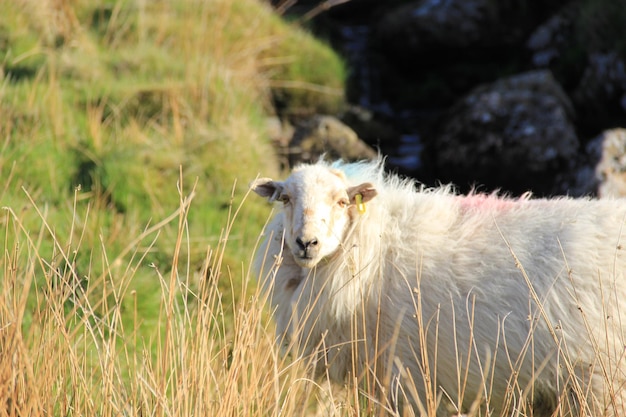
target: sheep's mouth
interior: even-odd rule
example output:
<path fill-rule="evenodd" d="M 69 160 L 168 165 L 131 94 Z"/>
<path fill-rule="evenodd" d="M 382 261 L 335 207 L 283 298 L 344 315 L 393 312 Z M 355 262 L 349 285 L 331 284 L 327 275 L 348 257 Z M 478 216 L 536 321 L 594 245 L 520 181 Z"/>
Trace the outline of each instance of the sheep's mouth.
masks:
<path fill-rule="evenodd" d="M 301 260 L 306 261 L 311 261 L 316 258 L 315 257 L 317 253 L 316 251 L 306 250 L 298 250 L 294 252 L 294 257 Z"/>
<path fill-rule="evenodd" d="M 298 254 L 298 255 L 294 257 L 296 262 L 302 267 L 311 268 L 317 264 L 316 258 L 312 256 L 305 254 Z"/>

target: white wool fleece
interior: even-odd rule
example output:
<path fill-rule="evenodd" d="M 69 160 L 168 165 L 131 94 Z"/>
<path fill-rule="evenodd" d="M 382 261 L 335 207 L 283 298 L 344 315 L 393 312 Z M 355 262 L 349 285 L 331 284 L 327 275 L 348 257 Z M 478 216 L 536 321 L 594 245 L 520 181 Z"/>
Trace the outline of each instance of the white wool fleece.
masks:
<path fill-rule="evenodd" d="M 269 199 L 281 201 L 282 208 L 264 231 L 266 239 L 254 258 L 261 283 L 270 296 L 280 343 L 320 360 L 320 370 L 341 381 L 350 373 L 374 372 L 394 390 L 407 386 L 407 374 L 414 381 L 420 398 L 407 398 L 412 405 L 424 401 L 429 388 L 450 398 L 453 407 L 465 411 L 477 397 L 489 398 L 489 411 L 496 415 L 522 395 L 533 404 L 535 416 L 551 416 L 563 389 L 568 392 L 567 408 L 626 416 L 626 359 L 624 355 L 626 328 L 626 256 L 623 237 L 626 220 L 626 200 L 504 198 L 494 195 L 456 195 L 450 186 L 430 189 L 394 175 L 386 175 L 380 161 L 351 164 L 321 162 L 297 168 L 284 183 L 265 179 L 252 183 L 252 189 Z M 449 415 L 443 405 L 438 414 Z"/>

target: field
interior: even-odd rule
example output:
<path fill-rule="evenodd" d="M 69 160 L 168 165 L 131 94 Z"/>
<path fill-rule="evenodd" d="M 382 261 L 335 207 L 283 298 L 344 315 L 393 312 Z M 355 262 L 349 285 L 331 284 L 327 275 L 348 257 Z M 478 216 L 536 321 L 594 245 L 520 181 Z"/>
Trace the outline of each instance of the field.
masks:
<path fill-rule="evenodd" d="M 255 0 L 69 1 L 0 0 L 0 190 L 0 415 L 268 415 L 295 405 L 295 392 L 311 389 L 304 381 L 287 396 L 288 378 L 279 384 L 277 374 L 295 374 L 295 366 L 284 367 L 275 350 L 272 329 L 248 267 L 259 233 L 271 210 L 265 202 L 246 198 L 248 182 L 258 175 L 278 175 L 278 164 L 265 127 L 276 102 L 293 111 L 334 111 L 343 104 L 344 65 L 330 49 L 297 26 L 285 22 L 264 3 Z"/>
<path fill-rule="evenodd" d="M 112 416 L 169 415 L 178 416 L 201 415 L 298 415 L 302 409 L 302 398 L 316 398 L 323 391 L 316 382 L 306 378 L 303 367 L 296 362 L 288 363 L 277 354 L 270 322 L 262 308 L 263 303 L 254 287 L 245 260 L 236 271 L 225 270 L 224 258 L 230 244 L 236 244 L 231 234 L 233 224 L 239 220 L 235 209 L 225 221 L 223 233 L 216 245 L 209 248 L 201 271 L 190 269 L 190 257 L 184 254 L 189 247 L 189 213 L 193 206 L 192 195 L 180 194 L 181 206 L 172 215 L 136 236 L 123 257 L 108 254 L 104 241 L 99 248 L 83 248 L 84 236 L 72 241 L 61 241 L 46 218 L 45 208 L 32 203 L 27 209 L 39 213 L 41 224 L 39 230 L 27 231 L 18 213 L 5 207 L 5 232 L 0 307 L 0 362 L 2 415 L 93 415 Z M 170 225 L 178 232 L 171 248 L 172 257 L 166 270 L 147 260 L 161 230 Z M 75 260 L 85 253 L 106 265 L 100 274 L 92 269 L 80 273 Z M 71 210 L 72 228 L 80 229 L 80 220 L 89 214 L 84 211 Z M 54 247 L 52 259 L 44 258 L 42 246 L 44 240 L 52 240 Z M 240 294 L 231 300 L 220 287 L 231 286 L 230 294 Z"/>
<path fill-rule="evenodd" d="M 284 22 L 261 1 L 127 0 L 0 0 L 0 179 L 0 416 L 387 416 L 391 406 L 379 395 L 382 382 L 370 375 L 342 386 L 332 385 L 323 378 L 311 378 L 306 359 L 281 355 L 275 342 L 273 324 L 250 267 L 260 231 L 272 212 L 266 203 L 248 194 L 248 182 L 258 176 L 280 176 L 277 160 L 265 127 L 277 104 L 293 112 L 333 112 L 343 105 L 344 64 L 329 48 L 295 24 Z M 423 415 L 434 416 L 435 396 L 428 399 Z M 512 415 L 531 415 L 522 402 Z M 485 415 L 478 406 L 468 415 Z"/>

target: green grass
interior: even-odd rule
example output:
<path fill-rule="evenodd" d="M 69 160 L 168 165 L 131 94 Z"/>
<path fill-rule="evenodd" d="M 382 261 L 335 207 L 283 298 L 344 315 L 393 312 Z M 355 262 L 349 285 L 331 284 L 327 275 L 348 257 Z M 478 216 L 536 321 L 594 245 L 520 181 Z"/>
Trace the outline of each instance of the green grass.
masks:
<path fill-rule="evenodd" d="M 247 184 L 254 176 L 278 176 L 276 160 L 265 132 L 265 120 L 277 105 L 286 113 L 328 111 L 342 107 L 343 63 L 324 45 L 274 15 L 265 3 L 254 0 L 155 0 L 0 1 L 0 415 L 17 416 L 290 416 L 295 415 L 386 416 L 390 406 L 380 394 L 381 382 L 372 374 L 341 387 L 311 376 L 305 358 L 280 356 L 274 338 L 274 329 L 249 265 L 261 230 L 270 212 L 265 202 L 247 197 Z M 426 415 L 433 416 L 436 398 L 432 397 Z M 516 416 L 530 415 L 522 404 Z M 468 415 L 480 415 L 480 407 Z"/>
<path fill-rule="evenodd" d="M 132 230 L 141 230 L 165 217 L 179 206 L 176 186 L 181 170 L 185 184 L 198 183 L 196 202 L 202 208 L 192 215 L 190 228 L 194 266 L 202 263 L 206 246 L 216 240 L 233 193 L 238 198 L 257 174 L 276 175 L 277 163 L 265 132 L 265 119 L 272 114 L 272 95 L 284 96 L 285 84 L 289 85 L 288 107 L 316 109 L 340 106 L 344 72 L 340 60 L 326 47 L 299 28 L 282 21 L 268 6 L 255 0 L 194 2 L 195 1 L 86 1 L 26 2 L 2 1 L 3 16 L 0 20 L 1 61 L 3 77 L 0 92 L 2 151 L 0 158 L 0 177 L 12 179 L 4 184 L 3 204 L 19 204 L 27 190 L 38 203 L 46 203 L 52 217 L 72 199 L 75 187 L 80 187 L 79 202 L 91 206 L 93 222 L 87 225 L 88 246 L 98 245 L 97 237 L 119 222 Z M 251 204 L 250 223 L 260 229 L 262 205 Z M 129 241 L 123 234 L 112 244 L 122 247 Z M 242 247 L 248 248 L 250 237 L 242 234 Z"/>
<path fill-rule="evenodd" d="M 344 66 L 332 51 L 298 27 L 280 20 L 265 3 L 258 0 L 160 1 L 0 1 L 0 208 L 0 274 L 0 409 L 22 415 L 139 415 L 178 407 L 176 377 L 189 359 L 176 356 L 193 349 L 208 356 L 193 358 L 206 369 L 215 361 L 230 360 L 239 310 L 258 294 L 248 269 L 249 258 L 269 211 L 265 202 L 251 200 L 242 205 L 249 181 L 260 174 L 279 176 L 277 160 L 266 133 L 266 118 L 274 115 L 273 99 L 279 96 L 284 108 L 312 111 L 342 107 Z M 213 381 L 205 381 L 206 397 L 210 416 L 220 400 Z M 270 344 L 272 331 L 260 332 L 254 336 Z M 238 221 L 228 225 L 234 209 L 241 205 Z M 176 413 L 189 415 L 184 407 Z"/>
<path fill-rule="evenodd" d="M 190 266 L 190 214 L 199 209 L 195 205 L 196 187 L 191 186 L 178 193 L 179 205 L 173 213 L 145 230 L 128 230 L 120 217 L 112 220 L 111 228 L 131 238 L 131 242 L 116 256 L 108 249 L 116 244 L 101 235 L 101 244 L 91 247 L 83 225 L 91 217 L 79 191 L 63 213 L 65 220 L 52 220 L 45 209 L 27 195 L 26 209 L 34 211 L 38 224 L 28 227 L 23 221 L 27 216 L 8 207 L 3 208 L 4 237 L 0 289 L 0 400 L 7 415 L 180 415 L 245 416 L 314 414 L 316 409 L 325 409 L 333 415 L 346 415 L 358 410 L 354 398 L 339 397 L 327 384 L 307 378 L 306 362 L 282 357 L 278 354 L 269 318 L 263 308 L 263 295 L 258 292 L 250 271 L 249 258 L 242 258 L 237 269 L 229 268 L 225 259 L 230 249 L 240 245 L 240 239 L 232 234 L 251 202 L 242 197 L 241 204 L 231 206 L 222 221 L 223 231 L 213 246 L 209 246 L 199 271 Z M 156 246 L 165 242 L 170 246 L 166 267 L 149 260 Z M 57 226 L 76 231 L 76 239 L 62 237 L 56 230 Z M 80 257 L 91 259 L 85 270 L 78 267 Z M 164 233 L 170 227 L 175 235 L 173 239 L 164 239 Z"/>
<path fill-rule="evenodd" d="M 196 205 L 197 185 L 183 183 L 178 194 L 179 206 L 166 217 L 144 229 L 136 229 L 119 214 L 102 220 L 93 218 L 99 210 L 89 208 L 79 190 L 57 217 L 50 216 L 48 208 L 28 195 L 19 211 L 5 206 L 2 212 L 3 246 L 0 287 L 0 393 L 3 415 L 197 416 L 277 416 L 286 415 L 361 416 L 414 415 L 407 409 L 405 414 L 394 414 L 382 391 L 385 387 L 374 372 L 377 363 L 371 364 L 372 372 L 343 386 L 329 383 L 323 376 L 313 380 L 306 357 L 279 355 L 271 322 L 264 308 L 264 296 L 255 285 L 250 266 L 251 254 L 240 258 L 237 267 L 228 267 L 227 254 L 242 243 L 234 231 L 243 224 L 252 199 L 242 195 L 221 220 L 222 232 L 213 244 L 208 246 L 199 270 L 192 267 L 191 215 L 202 209 Z M 521 386 L 511 374 L 511 409 L 507 416 L 524 417 L 533 415 L 527 404 L 527 387 Z M 439 366 L 456 366 L 459 377 L 472 356 L 459 345 L 458 364 L 438 364 L 425 355 L 421 363 L 426 372 Z M 99 244 L 91 246 L 88 228 L 83 227 L 91 221 L 107 221 L 109 233 L 99 235 Z M 424 331 L 419 343 L 426 343 L 426 332 L 436 318 L 421 316 L 420 291 L 416 292 L 416 317 Z M 434 417 L 439 399 L 434 384 L 424 405 L 424 416 Z M 582 407 L 579 413 L 556 412 L 558 417 L 605 416 Z M 466 416 L 485 416 L 484 409 L 476 404 Z M 168 257 L 153 258 L 159 244 Z M 130 242 L 122 248 L 115 241 L 125 235 Z M 484 382 L 489 388 L 492 375 L 487 371 Z M 489 370 L 492 358 L 487 357 L 482 365 Z M 85 267 L 80 267 L 82 258 L 90 260 Z M 466 348 L 473 350 L 473 340 Z M 582 399 L 589 393 L 579 392 Z M 405 394 L 411 398 L 411 388 Z"/>

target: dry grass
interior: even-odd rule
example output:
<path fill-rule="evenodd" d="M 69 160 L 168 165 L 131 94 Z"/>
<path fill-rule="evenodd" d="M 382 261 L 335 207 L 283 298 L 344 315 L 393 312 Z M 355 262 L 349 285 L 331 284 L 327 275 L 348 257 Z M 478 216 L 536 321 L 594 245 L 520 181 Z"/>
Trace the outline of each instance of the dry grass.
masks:
<path fill-rule="evenodd" d="M 184 247 L 189 245 L 188 216 L 194 209 L 195 184 L 184 194 L 182 172 L 179 179 L 179 209 L 137 235 L 123 253 L 110 258 L 105 245 L 99 248 L 84 247 L 82 238 L 65 240 L 48 221 L 46 208 L 28 195 L 29 209 L 37 212 L 40 222 L 38 229 L 26 229 L 21 213 L 4 206 L 5 239 L 2 245 L 0 297 L 0 416 L 44 415 L 157 416 L 264 416 L 273 415 L 376 416 L 397 414 L 383 392 L 389 392 L 388 380 L 377 378 L 376 363 L 370 365 L 371 371 L 342 387 L 328 383 L 326 377 L 312 378 L 306 358 L 285 357 L 278 352 L 270 319 L 263 307 L 265 299 L 256 287 L 247 261 L 242 262 L 239 270 L 225 270 L 223 260 L 229 245 L 237 244 L 230 234 L 246 201 L 229 209 L 218 244 L 208 249 L 201 271 L 191 269 Z M 165 271 L 145 259 L 160 238 L 159 231 L 173 224 L 178 234 L 170 249 L 170 265 Z M 520 385 L 512 372 L 509 410 L 503 415 L 519 417 L 534 415 L 528 404 L 532 397 L 532 387 Z M 485 392 L 475 399 L 466 416 L 487 416 L 492 375 L 489 358 L 483 358 Z M 479 361 L 475 346 L 457 346 L 458 361 L 455 366 L 459 376 L 459 392 L 463 392 L 469 359 Z M 442 400 L 434 378 L 426 378 L 429 395 L 423 401 L 419 415 L 435 417 L 438 402 Z M 101 256 L 104 270 L 76 271 L 74 259 L 86 253 L 91 257 Z M 78 220 L 90 214 L 81 212 L 76 200 L 69 207 L 72 236 L 83 236 Z M 422 294 L 415 288 L 415 308 L 422 330 L 436 325 L 438 317 L 422 317 L 420 303 Z M 146 280 L 145 275 L 159 283 L 159 294 L 146 294 L 135 284 Z M 139 305 L 147 298 L 158 305 L 156 317 L 142 315 Z M 420 360 L 427 376 L 440 365 L 436 357 L 422 356 Z M 583 408 L 573 415 L 559 408 L 554 416 L 600 416 L 604 413 Z M 224 282 L 233 287 L 229 293 L 242 295 L 236 300 L 225 300 Z M 410 386 L 400 393 L 401 397 L 416 399 L 415 388 Z M 55 248 L 49 255 L 40 245 L 51 237 Z M 420 343 L 425 346 L 432 333 L 420 334 Z M 567 345 L 559 353 L 567 367 Z M 532 334 L 528 335 L 528 355 L 532 355 Z M 585 399 L 589 393 L 580 390 L 577 395 Z M 402 415 L 413 415 L 413 410 L 405 409 Z M 544 366 L 538 357 L 536 370 Z M 598 366 L 610 365 L 599 359 Z M 564 393 L 561 402 L 568 402 Z"/>
<path fill-rule="evenodd" d="M 276 172 L 277 164 L 265 131 L 266 117 L 272 116 L 272 96 L 278 93 L 285 104 L 317 109 L 336 107 L 342 102 L 343 68 L 338 57 L 300 28 L 282 21 L 267 4 L 256 0 L 157 0 L 75 0 L 0 0 L 0 179 L 0 415 L 246 415 L 302 411 L 302 392 L 323 392 L 296 370 L 300 367 L 277 356 L 270 326 L 246 262 L 266 214 L 261 204 L 247 203 L 236 223 L 229 207 L 239 207 L 248 181 L 260 172 Z"/>
<path fill-rule="evenodd" d="M 350 349 L 352 356 L 352 368 L 347 385 L 341 393 L 357 407 L 352 413 L 362 415 L 418 415 L 424 417 L 446 416 L 575 417 L 602 417 L 626 415 L 625 404 L 619 403 L 624 389 L 626 353 L 622 323 L 622 311 L 617 300 L 619 290 L 613 287 L 604 293 L 600 302 L 605 313 L 603 322 L 591 323 L 584 312 L 593 309 L 589 304 L 589 287 L 572 289 L 571 296 L 581 315 L 584 323 L 575 343 L 567 343 L 560 327 L 570 318 L 564 317 L 564 323 L 551 321 L 543 300 L 535 290 L 533 283 L 511 247 L 511 255 L 528 287 L 528 296 L 520 292 L 519 297 L 528 297 L 528 333 L 505 334 L 507 316 L 500 319 L 495 340 L 485 340 L 485 335 L 474 335 L 475 321 L 481 307 L 469 293 L 464 306 L 467 316 L 463 318 L 445 313 L 442 305 L 430 316 L 422 311 L 422 299 L 429 296 L 421 290 L 419 277 L 407 277 L 407 286 L 413 288 L 413 316 L 417 322 L 420 333 L 414 336 L 419 345 L 413 350 L 420 372 L 411 374 L 402 370 L 403 364 L 392 356 L 399 329 L 373 329 L 364 322 L 376 320 L 371 309 L 351 315 L 351 335 L 342 346 L 326 345 L 322 334 L 318 353 L 335 349 Z M 296 290 L 293 296 L 300 295 L 297 310 L 298 317 L 290 324 L 290 340 L 279 341 L 297 358 L 300 351 L 299 343 L 306 344 L 320 339 L 319 334 L 307 333 L 319 318 L 313 314 L 320 311 L 311 306 L 320 301 L 319 293 Z M 443 392 L 437 381 L 437 373 L 456 374 L 458 385 L 453 392 Z M 333 367 L 324 356 L 313 353 L 317 360 L 317 370 L 321 372 L 321 380 L 326 381 L 327 369 Z M 400 387 L 390 383 L 391 362 L 398 366 L 406 384 Z M 440 314 L 452 319 L 454 332 L 439 334 Z M 595 353 L 589 361 L 579 359 L 577 349 L 590 343 Z M 547 343 L 554 347 L 552 353 L 546 357 L 537 355 L 533 348 Z M 601 380 L 606 386 L 605 398 L 591 389 L 592 378 L 597 389 Z M 451 337 L 462 332 L 469 334 L 469 341 L 465 344 Z M 469 385 L 476 386 L 477 381 L 482 387 L 478 393 L 470 391 Z M 329 325 L 328 333 L 341 331 L 342 327 Z M 438 361 L 439 349 L 445 347 L 441 351 L 448 361 Z M 531 370 L 530 378 L 517 376 L 528 372 L 521 369 Z M 289 287 L 286 276 L 277 282 Z M 414 403 L 414 410 L 402 406 L 409 402 Z M 513 343 L 508 345 L 507 338 L 522 340 Z M 271 282 L 273 272 L 270 268 L 267 279 Z M 333 340 L 343 340 L 343 336 L 334 335 Z M 374 302 L 370 297 L 367 304 L 371 308 Z M 614 340 L 620 340 L 622 345 L 613 345 Z M 450 361 L 450 344 L 454 353 Z M 368 358 L 360 357 L 365 351 Z"/>
<path fill-rule="evenodd" d="M 178 211 L 135 238 L 128 265 L 121 258 L 109 259 L 105 246 L 99 252 L 108 268 L 93 276 L 94 271 L 76 272 L 73 260 L 83 251 L 93 251 L 78 241 L 64 241 L 54 233 L 54 226 L 48 223 L 44 208 L 31 200 L 32 208 L 40 214 L 41 225 L 38 231 L 30 232 L 24 228 L 20 214 L 6 207 L 6 238 L 0 263 L 4 277 L 0 283 L 0 415 L 76 415 L 129 416 L 158 415 L 178 416 L 201 415 L 296 415 L 305 408 L 307 399 L 327 391 L 305 376 L 298 362 L 287 362 L 277 354 L 271 330 L 258 293 L 251 282 L 247 265 L 243 263 L 241 271 L 222 271 L 222 259 L 237 212 L 233 212 L 226 221 L 220 244 L 208 250 L 203 270 L 199 274 L 189 270 L 188 260 L 181 256 L 181 248 L 188 244 L 188 216 L 194 193 L 181 195 Z M 140 317 L 137 312 L 142 298 L 152 296 L 132 287 L 145 256 L 158 238 L 158 230 L 170 222 L 178 224 L 178 236 L 171 250 L 171 269 L 163 272 L 153 265 L 149 275 L 160 283 L 158 317 Z M 218 285 L 218 279 L 242 283 L 232 291 L 249 295 L 237 303 L 222 300 L 223 294 Z M 52 257 L 40 255 L 40 243 L 53 235 L 55 250 Z M 144 320 L 156 320 L 156 332 L 149 337 L 142 336 L 140 330 Z M 243 279 L 232 279 L 233 274 L 241 274 Z M 86 213 L 73 213 L 77 218 Z M 148 239 L 148 246 L 140 245 Z"/>
<path fill-rule="evenodd" d="M 338 105 L 341 87 L 337 75 L 338 59 L 326 59 L 329 50 L 313 45 L 303 32 L 286 30 L 283 22 L 252 0 L 173 1 L 1 1 L 0 39 L 12 47 L 4 51 L 0 87 L 0 249 L 0 416 L 73 416 L 272 416 L 276 415 L 371 416 L 391 414 L 391 406 L 380 394 L 387 386 L 372 372 L 341 387 L 311 377 L 306 359 L 279 355 L 271 322 L 250 270 L 251 246 L 266 212 L 245 199 L 245 182 L 262 170 L 265 174 L 275 168 L 262 127 L 271 96 L 293 104 L 310 108 L 331 108 Z M 423 415 L 433 416 L 438 397 L 435 379 Z M 512 378 L 512 405 L 528 392 Z M 530 415 L 521 402 L 516 416 Z M 462 353 L 456 367 L 463 376 Z M 425 369 L 435 369 L 437 363 L 425 363 Z M 469 415 L 482 413 L 477 406 Z M 233 188 L 234 177 L 242 178 Z"/>

